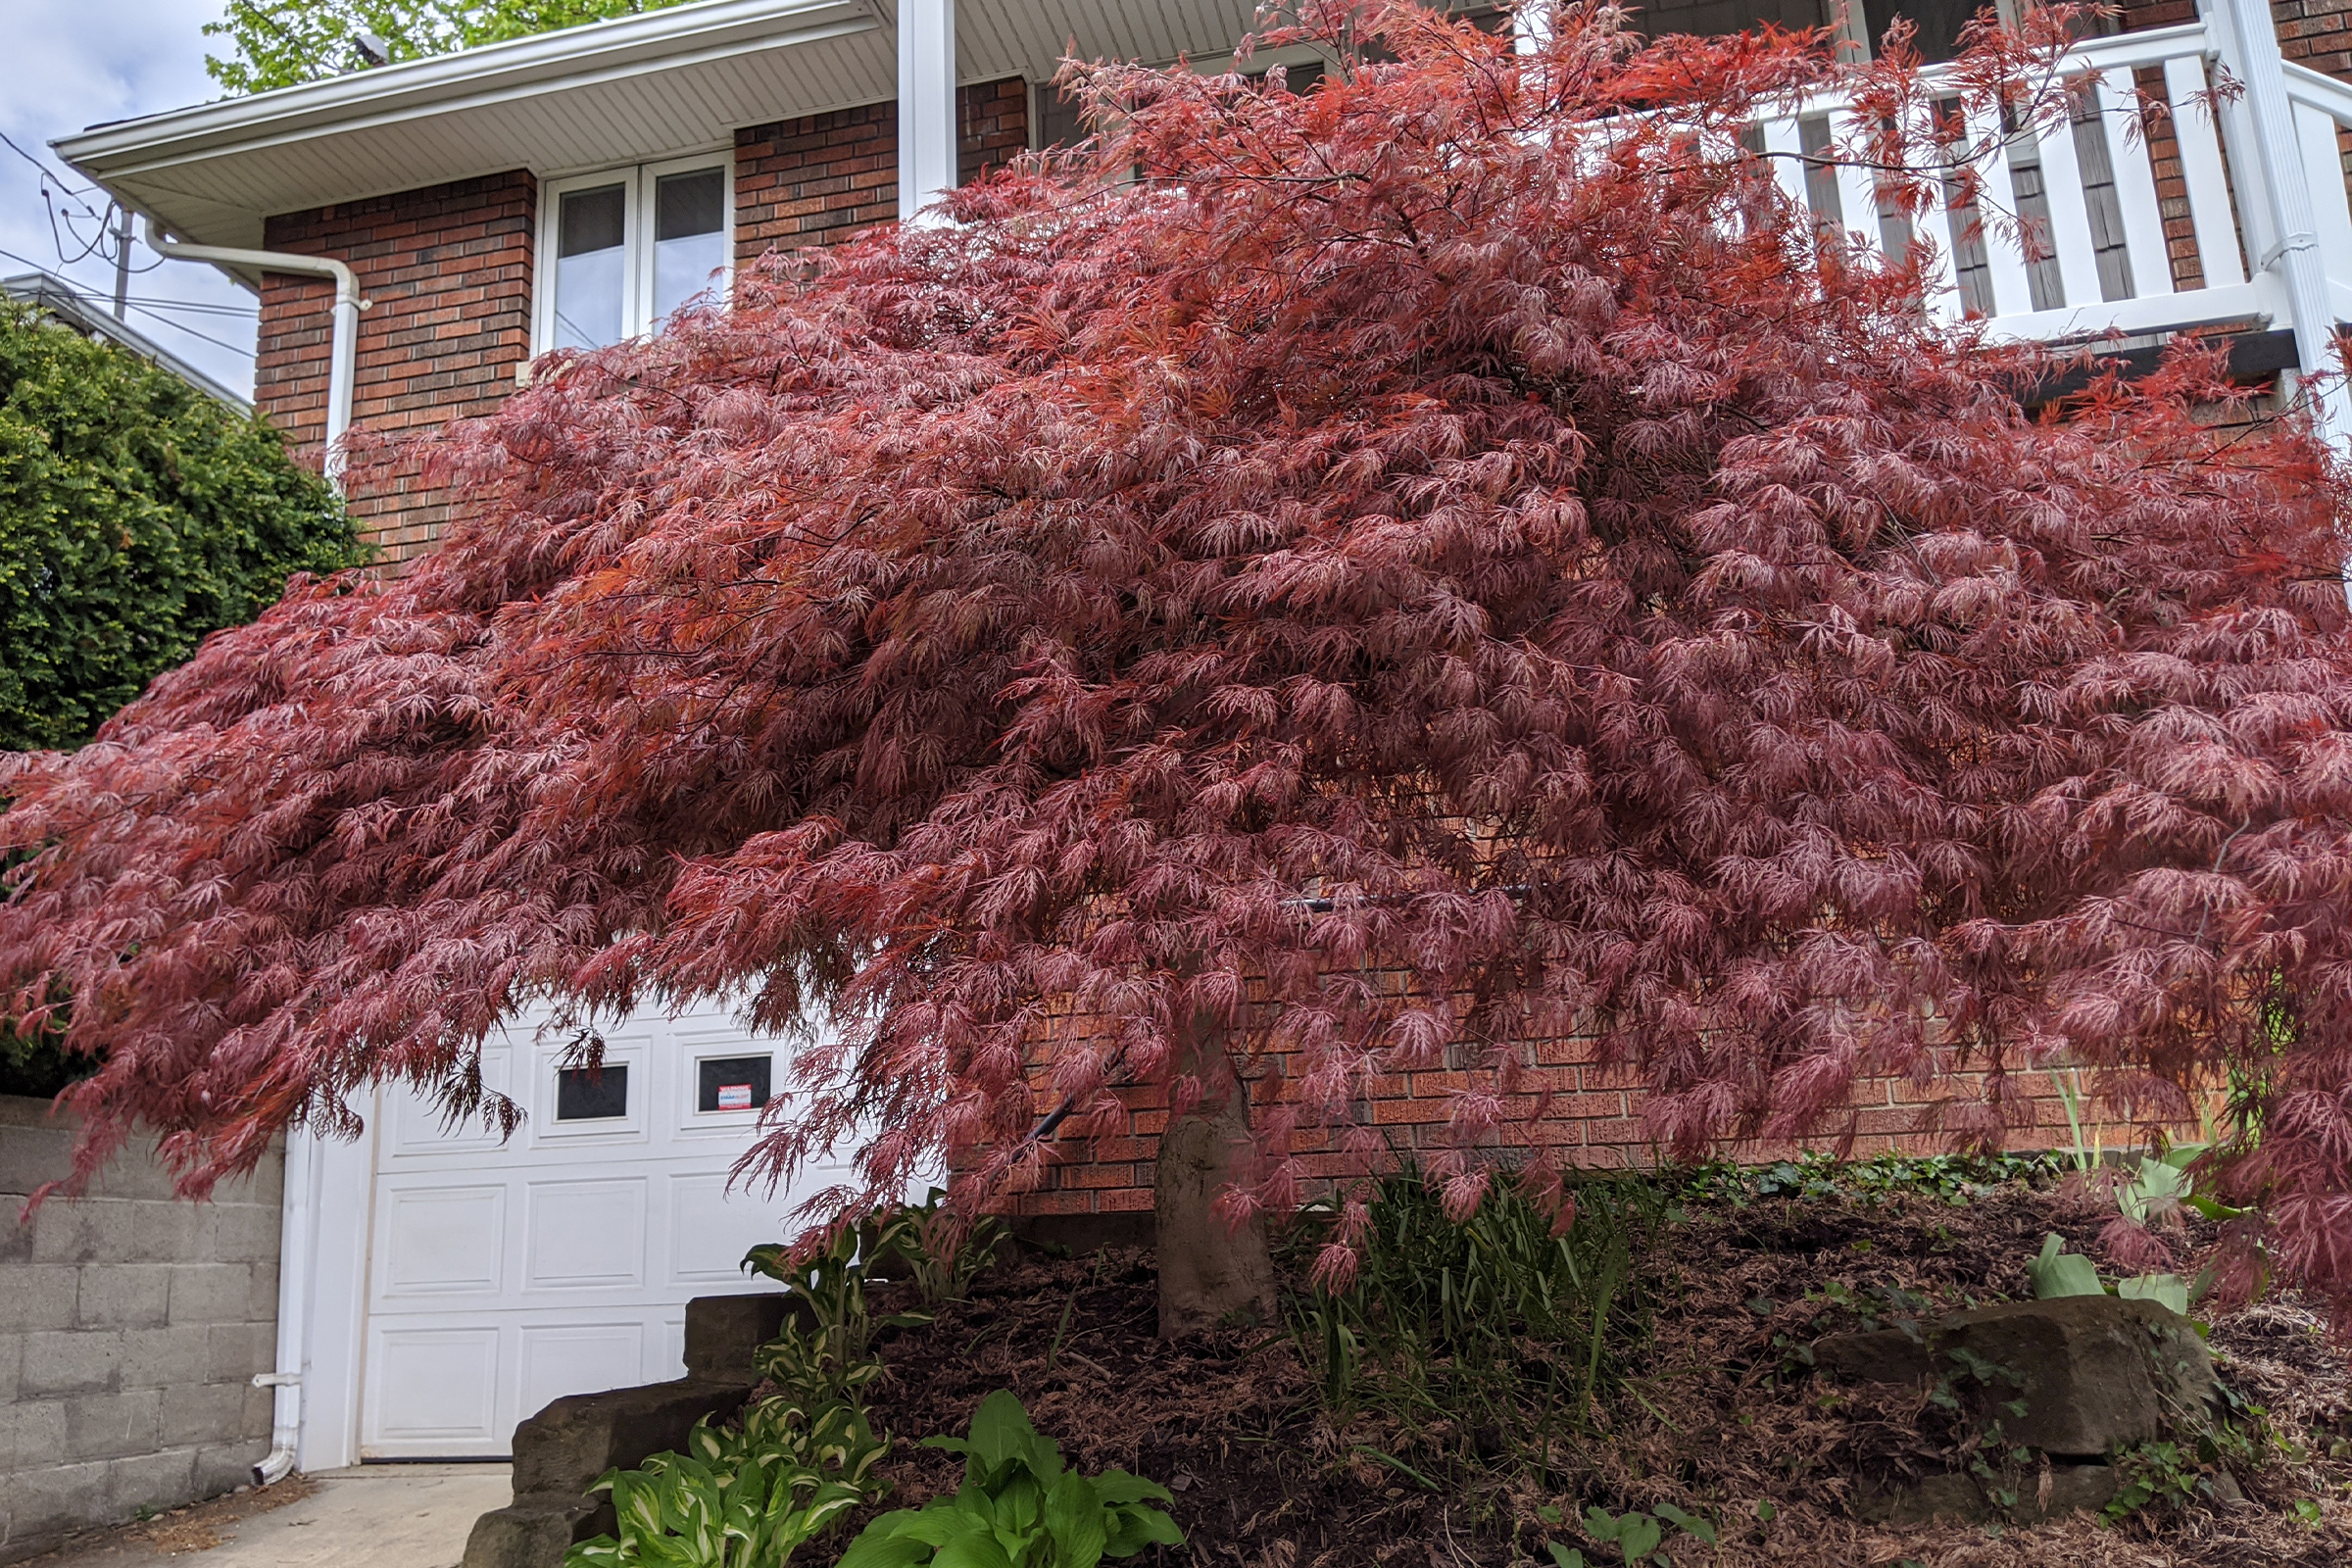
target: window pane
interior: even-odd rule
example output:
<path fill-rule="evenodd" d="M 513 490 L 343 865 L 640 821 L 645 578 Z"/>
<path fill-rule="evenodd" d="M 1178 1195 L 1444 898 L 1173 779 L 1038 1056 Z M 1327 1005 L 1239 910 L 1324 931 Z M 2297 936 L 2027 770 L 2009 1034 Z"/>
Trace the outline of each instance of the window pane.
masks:
<path fill-rule="evenodd" d="M 556 1121 L 571 1121 L 624 1118 L 627 1114 L 629 1067 L 625 1064 L 612 1063 L 596 1068 L 565 1068 L 559 1070 Z"/>
<path fill-rule="evenodd" d="M 715 168 L 662 176 L 655 182 L 654 315 L 657 321 L 666 318 L 682 304 L 710 287 L 725 265 L 725 170 Z"/>
<path fill-rule="evenodd" d="M 1874 54 L 1878 52 L 1886 30 L 1898 14 L 1917 25 L 1913 46 L 1926 64 L 1950 61 L 1957 54 L 1959 33 L 1983 6 L 1983 0 L 1865 0 L 1862 8 Z"/>
<path fill-rule="evenodd" d="M 615 184 L 564 194 L 561 199 L 555 299 L 555 346 L 559 348 L 597 348 L 618 341 L 623 334 L 626 186 Z"/>
<path fill-rule="evenodd" d="M 702 1059 L 698 1064 L 698 1109 L 703 1112 L 752 1109 L 764 1106 L 770 1096 L 772 1056 L 760 1055 Z"/>

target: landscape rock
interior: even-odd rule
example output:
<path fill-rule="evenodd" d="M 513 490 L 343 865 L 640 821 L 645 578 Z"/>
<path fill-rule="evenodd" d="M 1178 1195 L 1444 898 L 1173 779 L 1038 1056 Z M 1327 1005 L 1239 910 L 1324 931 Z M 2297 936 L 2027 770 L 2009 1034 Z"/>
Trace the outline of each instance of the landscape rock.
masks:
<path fill-rule="evenodd" d="M 2218 1393 L 2206 1345 L 2188 1321 L 2153 1300 L 2073 1296 L 2049 1300 L 2008 1303 L 1871 1332 L 1824 1337 L 1813 1346 L 1816 1368 L 1849 1382 L 1929 1384 L 1941 1380 L 1977 1419 L 2000 1422 L 2002 1442 L 2065 1457 L 2101 1458 L 2116 1448 L 2157 1440 L 2173 1430 L 2202 1428 Z M 2008 1407 L 2022 1401 L 2022 1415 Z"/>
<path fill-rule="evenodd" d="M 2105 1464 L 2053 1465 L 2046 1471 L 2047 1487 L 2042 1486 L 2043 1476 L 2029 1472 L 2021 1478 L 2015 1504 L 2003 1510 L 1972 1475 L 1960 1473 L 1931 1476 L 1905 1487 L 1860 1494 L 1856 1501 L 1855 1514 L 1867 1524 L 1913 1525 L 1938 1521 L 1983 1524 L 2003 1520 L 2033 1523 L 2104 1507 L 2120 1491 L 2120 1477 Z"/>

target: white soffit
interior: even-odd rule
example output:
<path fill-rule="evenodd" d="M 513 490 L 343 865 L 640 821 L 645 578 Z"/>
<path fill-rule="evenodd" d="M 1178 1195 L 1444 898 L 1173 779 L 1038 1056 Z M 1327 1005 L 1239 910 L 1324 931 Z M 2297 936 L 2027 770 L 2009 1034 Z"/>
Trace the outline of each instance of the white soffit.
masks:
<path fill-rule="evenodd" d="M 867 0 L 703 0 L 693 4 L 100 126 L 53 144 L 62 157 L 133 208 L 151 214 L 183 238 L 212 244 L 257 245 L 264 217 L 524 168 L 543 175 L 727 144 L 740 126 L 895 96 L 895 45 L 881 9 Z"/>
<path fill-rule="evenodd" d="M 896 0 L 698 0 L 672 8 L 99 126 L 53 143 L 62 157 L 130 207 L 156 217 L 182 239 L 247 247 L 262 244 L 264 218 L 524 168 L 543 177 L 728 145 L 738 128 L 896 98 Z M 957 76 L 965 84 L 1020 76 L 1050 80 L 1063 55 L 1221 68 L 1252 24 L 1258 0 L 957 0 Z"/>

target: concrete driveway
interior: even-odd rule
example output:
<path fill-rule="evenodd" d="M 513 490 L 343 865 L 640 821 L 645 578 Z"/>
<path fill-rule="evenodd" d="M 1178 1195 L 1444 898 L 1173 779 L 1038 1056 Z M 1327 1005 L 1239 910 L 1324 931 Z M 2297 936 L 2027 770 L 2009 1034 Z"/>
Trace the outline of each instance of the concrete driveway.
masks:
<path fill-rule="evenodd" d="M 152 1568 L 159 1557 L 183 1561 L 200 1568 L 456 1568 L 475 1517 L 511 1501 L 511 1466 L 500 1464 L 368 1465 L 315 1475 L 291 1501 L 272 1507 L 270 1492 L 244 1494 L 184 1509 L 37 1560 L 23 1568 Z"/>

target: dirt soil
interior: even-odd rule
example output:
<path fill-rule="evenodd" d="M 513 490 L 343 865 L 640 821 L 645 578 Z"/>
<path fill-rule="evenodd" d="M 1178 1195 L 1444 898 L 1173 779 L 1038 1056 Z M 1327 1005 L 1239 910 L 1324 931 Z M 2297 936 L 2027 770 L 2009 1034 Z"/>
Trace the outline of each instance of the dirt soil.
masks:
<path fill-rule="evenodd" d="M 223 1544 L 223 1529 L 244 1519 L 279 1509 L 308 1498 L 318 1490 L 316 1480 L 297 1474 L 267 1488 L 242 1487 L 230 1494 L 169 1510 L 142 1521 L 72 1535 L 56 1549 L 21 1564 L 19 1568 L 38 1568 L 70 1558 L 78 1558 L 108 1550 L 143 1549 L 158 1556 L 175 1556 L 208 1550 Z"/>
<path fill-rule="evenodd" d="M 2043 1526 L 1865 1526 L 1848 1508 L 1858 1489 L 1952 1465 L 1961 1442 L 1923 1397 L 1869 1407 L 1816 1380 L 1790 1348 L 1879 1310 L 1894 1289 L 1946 1308 L 2031 1295 L 2024 1264 L 2051 1229 L 2087 1250 L 2101 1221 L 2084 1200 L 2014 1187 L 1981 1193 L 1964 1208 L 1921 1197 L 1862 1201 L 1778 1199 L 1699 1212 L 1670 1226 L 1646 1261 L 1658 1308 L 1651 1340 L 1632 1359 L 1643 1369 L 1594 1415 L 1590 1435 L 1538 1481 L 1493 1474 L 1433 1484 L 1389 1456 L 1416 1450 L 1378 1414 L 1338 1427 L 1318 1407 L 1312 1375 L 1285 1334 L 1232 1330 L 1171 1345 L 1155 1340 L 1154 1277 L 1149 1252 L 1115 1250 L 1073 1260 L 1024 1253 L 925 1328 L 898 1332 L 882 1348 L 890 1374 L 873 1400 L 876 1424 L 894 1433 L 888 1506 L 912 1506 L 958 1484 L 961 1462 L 913 1442 L 923 1434 L 961 1433 L 982 1396 L 1000 1387 L 1019 1395 L 1038 1425 L 1088 1470 L 1117 1465 L 1170 1486 L 1187 1545 L 1158 1552 L 1158 1562 L 1265 1568 L 1547 1563 L 1546 1534 L 1612 1564 L 1616 1551 L 1537 1523 L 1539 1508 L 1644 1508 L 1668 1501 L 1720 1523 L 1720 1545 L 1668 1543 L 1678 1568 L 1699 1563 L 1969 1568 L 2341 1565 L 2352 1559 L 2352 1375 L 2312 1313 L 2279 1297 L 2215 1322 L 2210 1342 L 2226 1382 L 2268 1414 L 2282 1443 L 2260 1469 L 2236 1466 L 2247 1500 L 2145 1511 L 2114 1527 L 2088 1515 Z"/>

